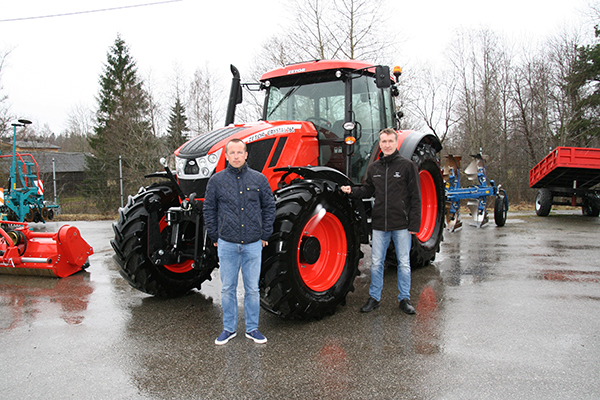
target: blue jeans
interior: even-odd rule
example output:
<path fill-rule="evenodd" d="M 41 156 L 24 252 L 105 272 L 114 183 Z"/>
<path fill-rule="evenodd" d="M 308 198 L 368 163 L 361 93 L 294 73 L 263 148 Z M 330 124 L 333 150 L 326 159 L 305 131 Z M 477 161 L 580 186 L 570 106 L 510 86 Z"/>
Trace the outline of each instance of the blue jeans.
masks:
<path fill-rule="evenodd" d="M 223 321 L 224 329 L 230 332 L 236 332 L 238 319 L 237 289 L 239 272 L 241 268 L 245 292 L 244 299 L 244 312 L 246 333 L 258 328 L 260 304 L 259 281 L 261 268 L 262 244 L 261 240 L 248 244 L 233 243 L 218 239 L 218 252 L 220 267 L 220 274 L 222 285 L 222 297 Z"/>
<path fill-rule="evenodd" d="M 384 263 L 390 240 L 393 240 L 395 248 L 398 264 L 398 270 L 397 277 L 399 294 L 397 300 L 410 299 L 411 274 L 410 261 L 410 252 L 412 240 L 411 235 L 407 229 L 402 230 L 386 231 L 373 230 L 372 237 L 372 254 L 371 279 L 369 296 L 380 302 L 383 285 Z"/>

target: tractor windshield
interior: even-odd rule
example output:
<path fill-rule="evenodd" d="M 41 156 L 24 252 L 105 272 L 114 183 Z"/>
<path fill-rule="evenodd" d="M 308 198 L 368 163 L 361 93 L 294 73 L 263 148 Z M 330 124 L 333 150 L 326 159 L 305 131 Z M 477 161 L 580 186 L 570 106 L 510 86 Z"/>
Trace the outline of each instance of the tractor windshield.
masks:
<path fill-rule="evenodd" d="M 271 121 L 308 121 L 314 123 L 319 133 L 321 152 L 320 164 L 330 166 L 344 172 L 349 171 L 352 179 L 360 181 L 374 147 L 378 140 L 378 132 L 382 129 L 393 126 L 393 104 L 389 89 L 377 88 L 373 76 L 355 75 L 345 80 L 334 78 L 312 77 L 310 83 L 304 83 L 299 79 L 293 82 L 288 79 L 280 82 L 271 81 L 266 101 L 264 119 Z M 350 103 L 350 110 L 357 128 L 354 134 L 358 141 L 353 147 L 352 164 L 350 170 L 346 169 L 347 146 L 343 145 L 344 132 L 343 125 L 346 120 L 346 85 L 352 85 L 352 96 Z M 311 77 L 304 77 L 305 82 Z"/>
<path fill-rule="evenodd" d="M 277 86 L 273 84 L 270 88 L 265 111 L 265 119 L 270 121 L 291 120 L 297 120 L 310 121 L 325 128 L 333 128 L 333 133 L 344 135 L 342 126 L 345 121 L 345 81 L 337 80 L 295 84 L 287 86 Z M 378 131 L 384 128 L 393 126 L 393 117 L 392 103 L 388 91 L 377 88 L 372 77 L 362 76 L 352 79 L 352 104 L 355 120 L 365 132 Z"/>
<path fill-rule="evenodd" d="M 314 83 L 283 87 L 271 87 L 269 94 L 266 112 L 266 120 L 295 120 L 310 121 L 325 128 L 331 128 L 338 120 L 340 129 L 343 136 L 343 130 L 341 127 L 344 121 L 344 93 L 345 83 L 339 80 Z"/>

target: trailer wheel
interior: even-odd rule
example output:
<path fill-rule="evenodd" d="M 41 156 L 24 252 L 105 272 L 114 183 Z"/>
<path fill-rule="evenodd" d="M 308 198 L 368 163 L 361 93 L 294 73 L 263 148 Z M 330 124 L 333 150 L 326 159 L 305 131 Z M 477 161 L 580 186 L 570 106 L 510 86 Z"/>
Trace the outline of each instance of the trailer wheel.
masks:
<path fill-rule="evenodd" d="M 178 196 L 170 182 L 162 182 L 142 189 L 134 197 L 130 197 L 126 206 L 119 210 L 119 220 L 112 225 L 116 236 L 110 241 L 115 253 L 115 258 L 120 268 L 121 275 L 135 288 L 143 292 L 160 297 L 175 297 L 183 295 L 194 288 L 199 288 L 206 279 L 210 278 L 210 274 L 216 265 L 216 258 L 208 267 L 201 270 L 193 269 L 193 260 L 185 260 L 180 263 L 165 265 L 152 263 L 148 256 L 148 223 L 150 223 L 149 213 L 144 206 L 144 198 L 150 195 L 160 199 L 159 222 L 161 234 L 165 237 L 165 243 L 170 232 L 164 217 L 166 212 L 169 208 L 180 204 Z M 186 230 L 190 235 L 194 233 L 195 226 L 187 226 Z"/>
<path fill-rule="evenodd" d="M 421 209 L 421 224 L 420 231 L 413 237 L 410 257 L 411 267 L 413 269 L 425 266 L 435 259 L 435 255 L 439 251 L 444 228 L 445 194 L 443 178 L 441 171 L 439 158 L 434 148 L 429 144 L 421 141 L 415 150 L 412 156 L 412 160 L 417 164 L 420 178 L 422 211 Z"/>
<path fill-rule="evenodd" d="M 494 210 L 494 216 L 495 222 L 498 227 L 503 227 L 506 223 L 508 208 L 508 201 L 506 193 L 504 189 L 499 189 L 498 193 L 495 199 Z"/>
<path fill-rule="evenodd" d="M 536 214 L 539 216 L 548 216 L 552 207 L 553 196 L 551 190 L 544 188 L 538 190 L 538 192 L 536 196 L 535 205 Z"/>
<path fill-rule="evenodd" d="M 582 213 L 584 216 L 597 217 L 600 215 L 600 209 L 594 204 L 588 200 L 584 199 L 582 207 Z"/>
<path fill-rule="evenodd" d="M 358 263 L 362 254 L 360 250 L 358 219 L 348 198 L 340 193 L 334 185 L 324 181 L 299 180 L 286 187 L 275 192 L 277 210 L 274 225 L 274 232 L 263 252 L 263 263 L 260 282 L 261 292 L 261 304 L 264 309 L 282 317 L 292 319 L 321 318 L 334 313 L 338 304 L 344 304 L 347 293 L 354 290 L 353 283 L 358 271 Z"/>

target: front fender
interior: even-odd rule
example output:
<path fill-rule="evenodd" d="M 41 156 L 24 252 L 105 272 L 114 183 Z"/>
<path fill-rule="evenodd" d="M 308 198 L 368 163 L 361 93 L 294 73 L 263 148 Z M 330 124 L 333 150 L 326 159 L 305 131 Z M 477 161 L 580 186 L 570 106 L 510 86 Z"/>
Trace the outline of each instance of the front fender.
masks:
<path fill-rule="evenodd" d="M 349 185 L 353 184 L 351 180 L 346 175 L 335 169 L 324 166 L 303 166 L 299 167 L 284 167 L 273 169 L 277 172 L 286 171 L 286 173 L 282 176 L 281 180 L 284 180 L 289 174 L 294 173 L 301 176 L 306 179 L 318 179 L 331 181 L 340 186 Z"/>

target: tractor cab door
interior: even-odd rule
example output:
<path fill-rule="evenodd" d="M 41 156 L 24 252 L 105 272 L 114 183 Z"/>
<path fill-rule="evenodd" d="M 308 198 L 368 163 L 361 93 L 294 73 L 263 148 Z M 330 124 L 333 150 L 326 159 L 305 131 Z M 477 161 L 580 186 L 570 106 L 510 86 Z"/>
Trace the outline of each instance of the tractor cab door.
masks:
<path fill-rule="evenodd" d="M 378 88 L 375 81 L 374 77 L 363 75 L 351 80 L 352 89 L 351 110 L 356 127 L 352 133 L 358 141 L 352 146 L 352 158 L 350 172 L 350 178 L 356 183 L 361 183 L 365 175 L 368 165 L 377 158 L 378 149 L 379 133 L 382 129 L 394 127 L 394 104 L 389 87 L 385 88 Z"/>
<path fill-rule="evenodd" d="M 331 75 L 331 76 L 315 78 L 309 83 L 296 82 L 292 85 L 286 86 L 277 86 L 277 82 L 273 83 L 269 89 L 267 100 L 265 118 L 266 120 L 295 121 L 305 121 L 313 123 L 318 134 L 319 146 L 319 165 L 331 167 L 343 172 L 346 170 L 346 147 L 343 140 L 344 136 L 344 131 L 343 127 L 345 111 L 345 83 Z"/>

